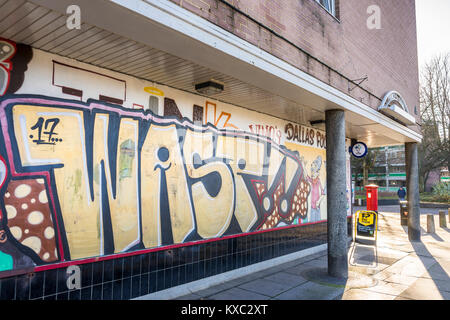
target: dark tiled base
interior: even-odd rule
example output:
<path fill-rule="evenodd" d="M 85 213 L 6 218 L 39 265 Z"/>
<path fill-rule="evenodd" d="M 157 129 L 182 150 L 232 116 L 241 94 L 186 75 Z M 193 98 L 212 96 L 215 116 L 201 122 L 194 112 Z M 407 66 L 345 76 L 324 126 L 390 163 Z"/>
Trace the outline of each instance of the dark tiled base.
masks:
<path fill-rule="evenodd" d="M 69 290 L 67 284 L 68 277 L 67 268 L 61 268 L 5 278 L 0 280 L 0 299 L 33 300 L 33 299 L 58 300 L 126 300 L 218 274 L 322 244 L 326 243 L 327 235 L 326 222 L 317 224 L 271 231 L 174 248 L 126 257 L 78 265 L 81 271 L 81 279 L 80 288 Z"/>

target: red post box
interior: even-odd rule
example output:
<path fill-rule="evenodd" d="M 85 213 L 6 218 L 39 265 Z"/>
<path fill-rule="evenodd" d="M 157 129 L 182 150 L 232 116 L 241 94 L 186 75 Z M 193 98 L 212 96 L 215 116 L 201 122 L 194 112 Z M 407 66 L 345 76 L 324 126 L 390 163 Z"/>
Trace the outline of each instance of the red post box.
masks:
<path fill-rule="evenodd" d="M 369 211 L 374 211 L 378 212 L 378 186 L 376 185 L 368 185 L 366 186 L 365 187 L 366 191 L 367 209 Z"/>

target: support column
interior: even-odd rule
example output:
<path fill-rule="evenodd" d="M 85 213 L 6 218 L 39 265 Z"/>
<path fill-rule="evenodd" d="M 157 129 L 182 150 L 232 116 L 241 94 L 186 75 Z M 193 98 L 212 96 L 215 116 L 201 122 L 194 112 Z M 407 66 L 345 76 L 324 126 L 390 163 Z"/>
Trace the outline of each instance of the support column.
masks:
<path fill-rule="evenodd" d="M 328 274 L 333 277 L 344 278 L 348 278 L 348 259 L 347 255 L 348 249 L 347 225 L 346 194 L 346 156 L 345 133 L 345 115 L 343 110 L 328 110 L 326 113 L 326 144 L 327 148 L 326 152 L 327 192 L 327 210 L 328 228 L 327 232 L 328 244 Z"/>
<path fill-rule="evenodd" d="M 418 154 L 418 147 L 417 143 L 405 143 L 406 176 L 407 190 L 408 212 L 408 236 L 410 241 L 421 241 L 420 220 L 420 207 L 419 184 Z"/>

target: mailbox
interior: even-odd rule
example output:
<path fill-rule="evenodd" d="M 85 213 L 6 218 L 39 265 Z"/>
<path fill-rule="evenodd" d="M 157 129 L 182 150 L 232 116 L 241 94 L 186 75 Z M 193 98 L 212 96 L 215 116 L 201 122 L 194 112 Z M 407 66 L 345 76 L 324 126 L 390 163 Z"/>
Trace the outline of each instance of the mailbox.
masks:
<path fill-rule="evenodd" d="M 378 186 L 376 185 L 367 185 L 366 187 L 365 185 L 366 192 L 367 210 L 370 211 L 374 211 L 378 212 Z"/>

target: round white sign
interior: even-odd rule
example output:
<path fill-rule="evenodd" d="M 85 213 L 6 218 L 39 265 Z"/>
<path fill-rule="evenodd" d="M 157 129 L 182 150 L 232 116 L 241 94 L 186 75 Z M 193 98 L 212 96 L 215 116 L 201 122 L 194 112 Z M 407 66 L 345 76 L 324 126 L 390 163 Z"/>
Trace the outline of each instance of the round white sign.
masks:
<path fill-rule="evenodd" d="M 368 150 L 367 145 L 362 142 L 358 142 L 354 144 L 351 149 L 352 154 L 357 158 L 362 158 L 367 154 Z"/>

